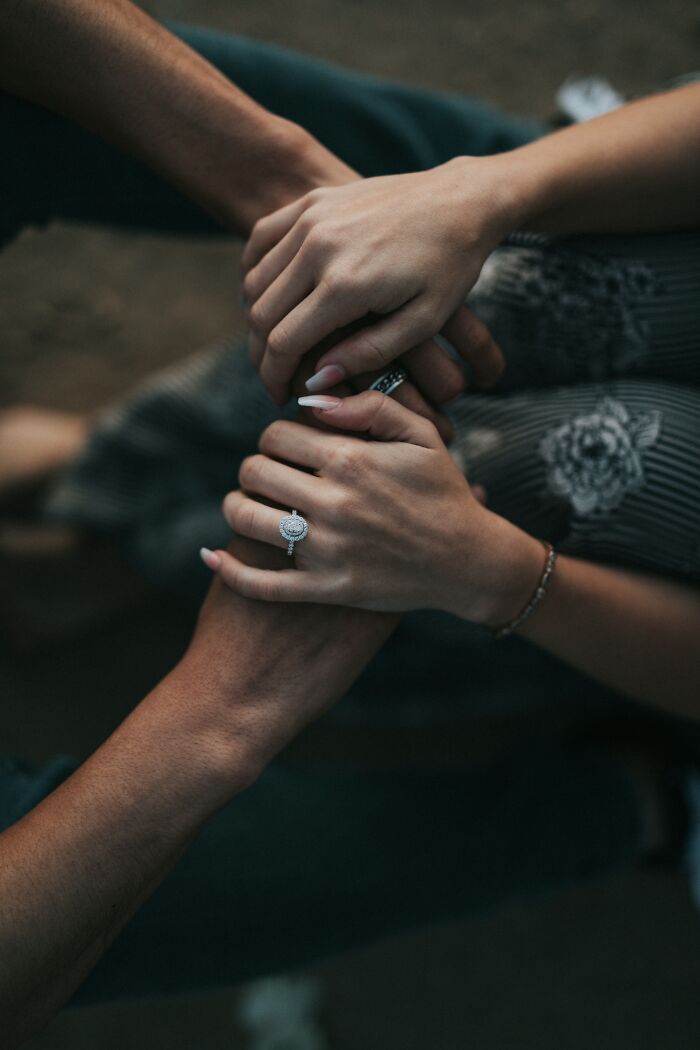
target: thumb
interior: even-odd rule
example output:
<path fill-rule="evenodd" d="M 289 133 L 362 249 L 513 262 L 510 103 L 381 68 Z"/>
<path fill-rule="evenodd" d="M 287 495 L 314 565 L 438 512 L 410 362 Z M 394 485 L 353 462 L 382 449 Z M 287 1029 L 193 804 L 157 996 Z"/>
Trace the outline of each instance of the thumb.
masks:
<path fill-rule="evenodd" d="M 319 395 L 305 396 L 298 399 L 300 406 L 313 408 L 316 416 L 326 424 L 336 428 L 365 434 L 374 439 L 384 441 L 398 441 L 430 448 L 444 447 L 437 429 L 433 423 L 380 392 L 368 390 L 353 396 L 342 398 Z"/>

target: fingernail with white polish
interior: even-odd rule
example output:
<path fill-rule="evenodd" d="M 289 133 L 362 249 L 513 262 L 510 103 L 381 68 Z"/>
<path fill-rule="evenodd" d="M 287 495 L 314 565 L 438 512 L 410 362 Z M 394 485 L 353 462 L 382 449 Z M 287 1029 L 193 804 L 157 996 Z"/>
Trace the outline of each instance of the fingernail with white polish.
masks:
<path fill-rule="evenodd" d="M 217 571 L 221 566 L 222 560 L 219 554 L 204 547 L 200 549 L 200 557 L 204 564 L 212 571 Z"/>
<path fill-rule="evenodd" d="M 298 398 L 298 403 L 301 407 L 316 408 L 326 411 L 337 408 L 341 403 L 342 399 L 329 395 L 313 395 L 311 396 L 303 396 Z"/>
<path fill-rule="evenodd" d="M 345 369 L 338 365 L 330 364 L 325 366 L 307 380 L 305 384 L 310 393 L 315 393 L 329 388 L 346 379 L 346 373 Z"/>

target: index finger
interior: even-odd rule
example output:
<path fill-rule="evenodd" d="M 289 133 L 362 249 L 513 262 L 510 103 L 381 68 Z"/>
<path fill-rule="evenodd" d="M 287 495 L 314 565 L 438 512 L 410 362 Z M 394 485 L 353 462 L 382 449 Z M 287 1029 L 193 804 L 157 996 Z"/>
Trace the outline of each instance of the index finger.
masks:
<path fill-rule="evenodd" d="M 299 217 L 310 205 L 307 194 L 302 197 L 258 220 L 253 227 L 241 258 L 241 267 L 244 275 L 262 259 L 294 225 Z"/>
<path fill-rule="evenodd" d="M 331 296 L 322 284 L 317 287 L 279 322 L 268 335 L 259 371 L 261 380 L 274 400 L 281 403 L 286 399 L 289 383 L 296 370 L 303 355 L 336 331 L 356 320 L 365 312 L 349 299 L 339 299 Z M 342 373 L 334 376 L 335 383 L 343 377 Z"/>

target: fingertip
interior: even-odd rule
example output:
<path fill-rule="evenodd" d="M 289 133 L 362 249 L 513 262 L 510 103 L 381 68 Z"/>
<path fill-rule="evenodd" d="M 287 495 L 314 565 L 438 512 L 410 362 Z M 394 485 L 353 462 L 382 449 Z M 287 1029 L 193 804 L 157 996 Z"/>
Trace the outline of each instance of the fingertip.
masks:
<path fill-rule="evenodd" d="M 506 369 L 506 363 L 499 349 L 498 354 L 484 371 L 485 373 L 475 380 L 475 385 L 478 389 L 489 390 L 496 386 L 503 376 Z"/>
<path fill-rule="evenodd" d="M 342 399 L 331 395 L 306 395 L 298 398 L 298 403 L 301 408 L 310 408 L 318 412 L 324 413 L 338 408 L 342 403 Z"/>
<path fill-rule="evenodd" d="M 347 372 L 344 367 L 336 363 L 328 363 L 317 366 L 317 371 L 306 381 L 305 385 L 310 394 L 315 394 L 333 387 L 344 381 L 347 377 Z"/>
<path fill-rule="evenodd" d="M 205 547 L 202 547 L 199 552 L 201 559 L 205 566 L 213 572 L 217 572 L 221 568 L 222 562 L 222 558 L 220 553 L 211 550 Z"/>

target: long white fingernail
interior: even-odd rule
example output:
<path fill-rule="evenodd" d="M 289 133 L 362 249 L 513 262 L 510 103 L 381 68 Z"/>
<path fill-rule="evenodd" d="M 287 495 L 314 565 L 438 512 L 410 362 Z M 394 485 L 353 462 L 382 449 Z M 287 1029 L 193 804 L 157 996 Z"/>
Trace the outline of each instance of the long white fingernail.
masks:
<path fill-rule="evenodd" d="M 221 567 L 222 561 L 221 557 L 218 553 L 214 552 L 207 548 L 203 547 L 199 551 L 202 562 L 212 571 L 216 571 Z"/>
<path fill-rule="evenodd" d="M 309 407 L 316 408 L 327 411 L 338 407 L 341 403 L 342 399 L 329 395 L 314 395 L 310 396 L 303 396 L 298 398 L 298 404 L 302 407 Z"/>
<path fill-rule="evenodd" d="M 325 366 L 307 380 L 305 384 L 307 389 L 311 393 L 315 393 L 329 388 L 346 379 L 346 370 L 339 365 L 331 364 Z"/>

